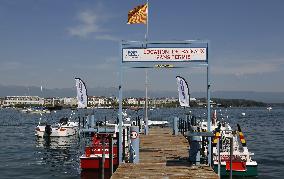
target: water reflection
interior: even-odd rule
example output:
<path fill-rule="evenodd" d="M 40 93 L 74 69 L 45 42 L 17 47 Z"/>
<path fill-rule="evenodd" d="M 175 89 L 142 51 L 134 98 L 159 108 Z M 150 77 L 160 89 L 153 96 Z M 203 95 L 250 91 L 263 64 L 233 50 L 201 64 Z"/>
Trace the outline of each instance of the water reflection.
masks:
<path fill-rule="evenodd" d="M 37 138 L 36 141 L 36 147 L 40 148 L 53 149 L 66 149 L 72 147 L 70 146 L 76 142 L 76 138 L 75 136 L 71 136 L 69 137 L 57 137 L 41 138 Z"/>
<path fill-rule="evenodd" d="M 79 153 L 79 147 L 76 136 L 73 136 L 69 137 L 61 137 L 41 138 L 37 138 L 36 141 L 36 149 L 37 147 L 36 155 L 37 163 L 40 165 L 46 165 L 49 170 L 54 172 L 55 170 L 59 175 L 59 173 L 63 173 L 66 175 L 73 173 L 74 174 L 79 173 L 78 168 L 79 170 L 79 164 L 77 160 L 78 160 L 80 154 Z"/>

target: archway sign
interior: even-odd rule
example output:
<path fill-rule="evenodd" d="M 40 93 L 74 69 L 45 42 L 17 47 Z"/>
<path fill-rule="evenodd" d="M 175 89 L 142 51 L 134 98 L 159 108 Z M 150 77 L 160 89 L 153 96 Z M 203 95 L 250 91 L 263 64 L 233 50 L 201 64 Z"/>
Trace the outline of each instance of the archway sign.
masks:
<path fill-rule="evenodd" d="M 122 97 L 123 67 L 138 68 L 183 68 L 193 63 L 203 66 L 207 68 L 207 124 L 207 130 L 211 132 L 210 105 L 210 90 L 209 67 L 209 62 L 208 58 L 209 54 L 208 52 L 209 42 L 204 40 L 187 40 L 183 41 L 122 41 L 120 51 L 121 55 L 120 72 L 119 99 L 119 163 L 122 163 Z M 209 143 L 208 150 L 208 163 L 211 167 L 211 143 Z M 148 122 L 146 118 L 146 128 L 148 128 Z"/>

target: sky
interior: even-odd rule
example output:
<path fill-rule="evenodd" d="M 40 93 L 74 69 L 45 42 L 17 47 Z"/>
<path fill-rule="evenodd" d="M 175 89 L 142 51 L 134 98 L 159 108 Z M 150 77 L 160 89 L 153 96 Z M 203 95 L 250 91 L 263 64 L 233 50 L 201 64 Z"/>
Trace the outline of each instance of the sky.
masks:
<path fill-rule="evenodd" d="M 141 0 L 12 0 L 0 0 L 0 85 L 41 86 L 45 88 L 71 88 L 75 87 L 74 77 L 81 77 L 89 87 L 115 87 L 119 86 L 120 48 L 121 40 L 134 40 L 143 41 L 147 27 L 142 24 L 136 24 L 130 25 L 126 24 L 128 11 L 146 2 Z M 236 1 L 220 0 L 216 1 L 202 0 L 178 0 L 174 1 L 164 0 L 149 0 L 149 41 L 188 40 L 204 39 L 210 41 L 209 54 L 211 90 L 216 91 L 220 90 L 232 91 L 284 92 L 284 84 L 282 78 L 284 74 L 284 25 L 283 21 L 284 13 L 284 0 L 267 1 L 261 0 L 240 0 Z M 206 91 L 206 68 L 192 65 L 188 68 L 170 70 L 166 69 L 159 70 L 155 69 L 149 69 L 149 90 L 167 90 L 172 91 L 177 89 L 175 76 L 179 75 L 184 77 L 190 85 L 190 91 Z M 134 69 L 128 68 L 123 71 L 123 89 L 143 89 L 145 81 L 145 69 Z"/>

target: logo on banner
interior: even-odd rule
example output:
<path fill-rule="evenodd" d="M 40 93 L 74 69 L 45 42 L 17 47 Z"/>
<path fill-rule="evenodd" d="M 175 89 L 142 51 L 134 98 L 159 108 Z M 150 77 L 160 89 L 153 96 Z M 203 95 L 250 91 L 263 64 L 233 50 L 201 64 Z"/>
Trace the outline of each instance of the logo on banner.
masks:
<path fill-rule="evenodd" d="M 185 92 L 184 84 L 182 80 L 180 82 L 180 87 L 182 96 L 184 100 L 186 99 Z"/>
<path fill-rule="evenodd" d="M 138 58 L 139 56 L 139 55 L 137 50 L 129 50 L 128 52 L 128 56 L 132 58 Z"/>

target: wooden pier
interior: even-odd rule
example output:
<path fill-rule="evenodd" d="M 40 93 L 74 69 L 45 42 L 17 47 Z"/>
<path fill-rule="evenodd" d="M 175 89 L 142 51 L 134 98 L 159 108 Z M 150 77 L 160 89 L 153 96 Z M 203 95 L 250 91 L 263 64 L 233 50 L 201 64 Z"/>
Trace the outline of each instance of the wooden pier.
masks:
<path fill-rule="evenodd" d="M 206 166 L 191 166 L 187 161 L 189 144 L 183 135 L 176 136 L 172 135 L 172 130 L 169 128 L 151 128 L 149 134 L 150 135 L 140 135 L 140 161 L 138 164 L 126 163 L 120 165 L 112 176 L 111 179 L 130 178 L 195 178 L 218 179 L 217 175 L 210 167 Z"/>

